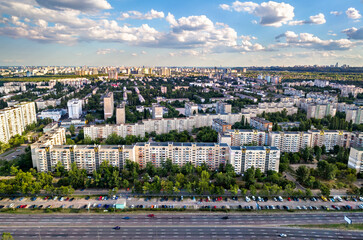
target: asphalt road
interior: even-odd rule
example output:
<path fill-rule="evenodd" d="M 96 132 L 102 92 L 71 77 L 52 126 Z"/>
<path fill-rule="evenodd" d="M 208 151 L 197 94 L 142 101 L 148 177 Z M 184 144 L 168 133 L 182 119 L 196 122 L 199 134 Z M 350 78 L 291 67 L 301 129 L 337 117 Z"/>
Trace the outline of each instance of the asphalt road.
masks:
<path fill-rule="evenodd" d="M 283 233 L 287 235 L 287 239 L 362 239 L 363 231 L 351 231 L 316 229 L 305 229 L 286 227 L 286 225 L 305 224 L 342 223 L 344 215 L 348 216 L 356 223 L 363 223 L 363 213 L 327 213 L 305 214 L 229 214 L 229 219 L 223 220 L 224 214 L 168 214 L 156 213 L 154 218 L 149 218 L 144 214 L 125 215 L 111 214 L 85 214 L 81 215 L 67 214 L 46 214 L 22 215 L 0 214 L 0 232 L 9 232 L 17 239 L 280 239 L 279 234 Z M 113 230 L 114 226 L 120 226 L 121 230 Z M 130 216 L 129 221 L 121 218 L 125 216 Z"/>
<path fill-rule="evenodd" d="M 26 146 L 21 146 L 14 148 L 10 149 L 4 153 L 0 155 L 0 159 L 3 159 L 8 161 L 12 160 L 21 155 L 25 153 Z"/>
<path fill-rule="evenodd" d="M 157 226 L 161 227 L 166 226 L 193 226 L 197 225 L 202 226 L 257 226 L 261 225 L 266 226 L 288 225 L 301 224 L 313 224 L 344 223 L 344 215 L 350 217 L 354 223 L 363 223 L 363 214 L 359 212 L 345 213 L 327 213 L 295 214 L 228 214 L 229 220 L 220 219 L 226 214 L 183 214 L 179 213 L 167 214 L 154 212 L 155 218 L 149 218 L 144 214 L 82 214 L 78 215 L 72 214 L 34 214 L 28 215 L 18 214 L 14 215 L 8 214 L 0 214 L 0 227 L 9 226 L 28 227 L 48 227 L 67 226 L 71 227 L 76 226 L 86 227 L 91 226 L 114 226 L 118 225 L 134 227 L 145 226 Z M 121 219 L 126 216 L 130 216 L 129 220 Z"/>
<path fill-rule="evenodd" d="M 73 227 L 67 228 L 63 227 L 43 228 L 0 228 L 0 232 L 6 231 L 11 233 L 15 239 L 103 239 L 280 239 L 279 234 L 283 233 L 287 235 L 287 239 L 362 239 L 362 232 L 329 230 L 311 229 L 283 228 L 269 228 L 263 227 L 259 228 L 247 227 L 219 227 L 215 226 L 209 227 L 178 227 L 123 227 L 119 230 L 114 230 L 109 227 L 104 227 L 90 226 L 86 228 Z"/>

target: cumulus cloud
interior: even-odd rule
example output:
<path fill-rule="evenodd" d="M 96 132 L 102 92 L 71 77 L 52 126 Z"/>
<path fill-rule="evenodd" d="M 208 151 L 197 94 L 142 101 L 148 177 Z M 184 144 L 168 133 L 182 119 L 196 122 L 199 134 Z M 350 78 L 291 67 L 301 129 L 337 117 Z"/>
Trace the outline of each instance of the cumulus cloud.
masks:
<path fill-rule="evenodd" d="M 342 14 L 342 12 L 336 11 L 331 11 L 330 14 L 333 15 L 338 16 Z"/>
<path fill-rule="evenodd" d="M 291 31 L 287 31 L 284 33 L 274 38 L 278 41 L 285 40 L 284 42 L 280 42 L 272 47 L 296 47 L 313 49 L 318 50 L 345 50 L 349 49 L 354 46 L 354 43 L 347 39 L 331 40 L 323 40 L 309 33 L 303 33 L 297 34 Z"/>
<path fill-rule="evenodd" d="M 169 30 L 160 32 L 147 24 L 143 24 L 139 26 L 121 25 L 116 21 L 105 18 L 91 18 L 83 13 L 79 10 L 64 8 L 60 10 L 40 6 L 33 6 L 34 0 L 22 0 L 18 2 L 10 2 L 7 0 L 0 0 L 0 16 L 0 21 L 3 25 L 0 28 L 0 35 L 16 38 L 23 38 L 36 41 L 43 42 L 57 43 L 70 45 L 85 41 L 90 41 L 124 43 L 134 46 L 179 49 L 192 52 L 193 51 L 205 53 L 261 51 L 267 49 L 257 42 L 255 37 L 238 36 L 237 32 L 226 24 L 212 21 L 204 15 L 198 16 L 189 16 L 176 19 L 170 12 L 165 18 L 169 24 Z M 118 52 L 118 50 L 106 48 L 104 49 L 99 49 L 96 53 L 100 55 L 104 55 Z M 144 13 L 141 18 L 149 18 L 156 13 L 150 10 L 148 17 Z"/>
<path fill-rule="evenodd" d="M 164 18 L 165 16 L 163 12 L 159 12 L 153 9 L 150 10 L 150 11 L 144 14 L 140 12 L 136 11 L 130 11 L 122 13 L 121 14 L 120 20 L 129 19 L 135 19 L 146 20 L 150 20 L 158 18 Z"/>
<path fill-rule="evenodd" d="M 358 29 L 354 27 L 351 28 L 347 29 L 346 29 L 341 32 L 345 33 L 348 37 L 349 39 L 358 40 L 363 40 L 363 27 Z"/>
<path fill-rule="evenodd" d="M 51 9 L 58 10 L 67 9 L 71 9 L 83 11 L 94 11 L 110 9 L 112 8 L 110 4 L 105 0 L 36 0 L 37 3 L 41 6 Z"/>
<path fill-rule="evenodd" d="M 290 21 L 289 24 L 290 25 L 299 25 L 312 24 L 316 24 L 318 25 L 326 23 L 326 22 L 324 14 L 320 13 L 318 15 L 312 16 L 309 17 L 309 20 Z"/>
<path fill-rule="evenodd" d="M 254 15 L 260 18 L 260 24 L 266 26 L 270 26 L 279 27 L 286 24 L 294 18 L 294 7 L 289 4 L 283 2 L 281 3 L 276 2 L 272 1 L 266 2 L 259 4 L 252 2 L 244 2 L 236 1 L 231 4 L 233 5 L 221 4 L 220 7 L 221 9 L 226 10 L 233 10 L 237 12 L 246 12 Z"/>
<path fill-rule="evenodd" d="M 350 7 L 352 8 L 348 8 L 346 12 L 347 17 L 353 19 L 360 19 L 362 17 L 358 10 L 354 8 Z"/>

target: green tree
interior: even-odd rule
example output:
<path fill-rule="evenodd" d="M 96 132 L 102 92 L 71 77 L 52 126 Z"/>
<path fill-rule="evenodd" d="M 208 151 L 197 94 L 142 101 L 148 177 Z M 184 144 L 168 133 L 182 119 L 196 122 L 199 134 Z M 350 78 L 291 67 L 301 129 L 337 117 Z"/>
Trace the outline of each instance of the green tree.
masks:
<path fill-rule="evenodd" d="M 320 188 L 321 193 L 322 195 L 327 197 L 330 196 L 330 191 L 329 187 L 328 187 L 324 184 L 322 184 Z"/>
<path fill-rule="evenodd" d="M 72 125 L 70 125 L 69 130 L 72 136 L 75 136 L 75 127 L 72 123 Z"/>
<path fill-rule="evenodd" d="M 297 179 L 300 183 L 305 184 L 308 179 L 310 175 L 310 169 L 305 166 L 298 166 L 300 167 L 296 170 L 297 178 Z"/>
<path fill-rule="evenodd" d="M 8 232 L 3 232 L 2 236 L 2 240 L 14 240 L 14 239 L 10 233 Z"/>

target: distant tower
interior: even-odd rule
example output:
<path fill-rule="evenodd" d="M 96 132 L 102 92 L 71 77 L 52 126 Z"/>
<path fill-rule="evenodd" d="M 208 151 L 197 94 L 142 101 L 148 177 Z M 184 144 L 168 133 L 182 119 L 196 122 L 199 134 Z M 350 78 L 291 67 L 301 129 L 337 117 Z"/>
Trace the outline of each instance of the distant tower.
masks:
<path fill-rule="evenodd" d="M 339 66 L 338 61 L 335 66 L 337 69 Z"/>

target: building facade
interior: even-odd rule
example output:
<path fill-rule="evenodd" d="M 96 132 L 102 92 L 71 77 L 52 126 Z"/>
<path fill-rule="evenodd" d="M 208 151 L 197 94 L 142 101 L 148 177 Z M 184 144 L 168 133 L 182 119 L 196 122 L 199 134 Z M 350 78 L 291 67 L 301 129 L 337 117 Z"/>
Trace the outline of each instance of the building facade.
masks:
<path fill-rule="evenodd" d="M 116 109 L 116 124 L 125 124 L 126 122 L 125 106 L 124 102 L 123 104 L 120 104 Z"/>
<path fill-rule="evenodd" d="M 248 146 L 244 147 L 238 146 L 230 146 L 230 163 L 234 168 L 235 172 L 238 174 L 245 172 L 248 168 L 254 167 L 255 169 L 259 169 L 263 172 L 270 170 L 278 172 L 279 170 L 280 154 L 280 150 L 275 147 L 253 146 Z"/>
<path fill-rule="evenodd" d="M 22 135 L 23 131 L 25 130 L 26 126 L 36 122 L 36 117 L 35 102 L 25 102 L 23 103 L 17 104 L 13 107 L 10 107 L 0 110 L 0 142 L 7 143 L 10 139 L 12 137 L 16 135 Z"/>
<path fill-rule="evenodd" d="M 266 145 L 266 140 L 267 134 L 263 131 L 248 129 L 233 129 L 235 130 L 230 130 L 226 131 L 222 134 L 219 134 L 219 142 L 227 143 L 231 146 L 244 146 L 249 145 L 262 146 Z"/>
<path fill-rule="evenodd" d="M 227 123 L 227 122 L 221 119 L 213 119 L 212 125 L 212 129 L 219 133 L 222 133 L 226 131 L 231 130 L 232 125 Z"/>
<path fill-rule="evenodd" d="M 273 123 L 264 119 L 265 118 L 253 117 L 250 120 L 250 126 L 251 126 L 259 130 L 264 131 L 272 131 Z"/>
<path fill-rule="evenodd" d="M 348 163 L 348 167 L 356 170 L 357 172 L 358 173 L 363 172 L 363 148 L 361 147 L 357 148 L 351 148 Z"/>
<path fill-rule="evenodd" d="M 67 102 L 68 109 L 68 114 L 70 119 L 79 119 L 82 115 L 82 101 L 77 99 L 73 99 Z"/>
<path fill-rule="evenodd" d="M 104 119 L 107 120 L 107 119 L 112 117 L 114 109 L 114 99 L 113 92 L 109 92 L 104 96 L 103 100 L 104 108 Z"/>

